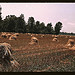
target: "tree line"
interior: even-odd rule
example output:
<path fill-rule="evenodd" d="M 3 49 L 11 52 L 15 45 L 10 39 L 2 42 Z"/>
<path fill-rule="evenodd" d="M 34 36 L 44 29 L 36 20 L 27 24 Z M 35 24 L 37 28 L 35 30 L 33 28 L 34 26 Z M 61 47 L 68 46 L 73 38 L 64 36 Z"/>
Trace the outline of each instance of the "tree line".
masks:
<path fill-rule="evenodd" d="M 71 33 L 64 32 L 60 32 L 60 35 L 68 35 L 75 36 L 75 33 L 71 32 Z"/>
<path fill-rule="evenodd" d="M 62 23 L 61 22 L 57 22 L 54 27 L 53 29 L 52 23 L 48 23 L 46 26 L 44 22 L 39 23 L 41 22 L 39 21 L 35 21 L 34 17 L 29 17 L 27 23 L 26 22 L 24 19 L 24 14 L 22 14 L 18 17 L 17 17 L 14 15 L 9 15 L 5 17 L 6 18 L 2 20 L 2 18 L 0 18 L 0 32 L 11 32 L 24 33 L 29 33 L 42 34 L 57 34 L 58 35 L 59 34 L 61 29 L 62 29 Z"/>

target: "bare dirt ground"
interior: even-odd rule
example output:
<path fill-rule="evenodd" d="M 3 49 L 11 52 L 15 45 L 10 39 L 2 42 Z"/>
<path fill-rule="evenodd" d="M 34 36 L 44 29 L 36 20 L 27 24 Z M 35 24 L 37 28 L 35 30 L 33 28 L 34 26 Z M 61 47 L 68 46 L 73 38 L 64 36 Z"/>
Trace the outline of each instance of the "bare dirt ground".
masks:
<path fill-rule="evenodd" d="M 53 38 L 52 35 L 47 34 L 46 33 L 44 37 L 42 37 L 40 36 L 44 34 L 33 35 L 38 38 L 39 42 L 39 43 L 35 45 L 31 45 L 29 44 L 31 40 L 31 36 L 27 34 L 24 34 L 20 33 L 20 34 L 17 39 L 18 40 L 9 40 L 6 38 L 4 38 L 0 37 L 0 42 L 6 42 L 10 44 L 11 44 L 13 52 L 12 51 L 13 58 L 19 62 L 20 66 L 18 71 L 17 72 L 74 72 L 75 70 L 75 50 L 71 50 L 67 48 L 65 48 L 66 42 L 67 44 L 68 39 L 70 39 L 70 38 L 75 40 L 75 37 L 71 36 L 73 37 L 69 37 L 68 35 L 67 39 L 65 36 L 58 37 L 58 40 L 60 41 L 52 41 Z M 14 71 L 16 72 L 16 70 Z M 13 70 L 12 71 L 13 73 Z"/>

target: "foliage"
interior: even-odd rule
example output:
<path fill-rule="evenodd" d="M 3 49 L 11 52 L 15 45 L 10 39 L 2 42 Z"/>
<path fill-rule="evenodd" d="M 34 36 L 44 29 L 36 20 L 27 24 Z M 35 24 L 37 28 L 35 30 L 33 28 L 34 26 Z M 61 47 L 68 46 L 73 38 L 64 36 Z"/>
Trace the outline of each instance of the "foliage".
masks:
<path fill-rule="evenodd" d="M 55 34 L 58 35 L 59 34 L 62 27 L 62 23 L 61 22 L 57 22 L 59 23 L 56 23 L 55 28 Z"/>
<path fill-rule="evenodd" d="M 26 32 L 26 24 L 24 20 L 24 17 L 21 13 L 20 17 L 18 17 L 16 21 L 15 32 L 23 33 Z"/>
<path fill-rule="evenodd" d="M 62 32 L 60 32 L 59 36 L 60 35 L 68 35 L 75 36 L 75 33 L 70 32 L 72 33 Z"/>
<path fill-rule="evenodd" d="M 53 31 L 52 23 L 48 23 L 47 26 L 47 31 L 50 35 Z"/>
<path fill-rule="evenodd" d="M 30 33 L 43 34 L 55 34 L 53 33 L 58 34 L 59 34 L 62 27 L 62 23 L 60 22 L 56 23 L 55 27 L 55 31 L 54 28 L 53 30 L 52 23 L 48 23 L 46 26 L 44 22 L 39 23 L 41 22 L 40 21 L 36 21 L 36 23 L 34 17 L 29 17 L 27 23 L 25 22 L 24 18 L 24 14 L 22 14 L 18 17 L 17 17 L 14 15 L 9 15 L 5 17 L 5 19 L 0 21 L 0 32 L 11 32 L 24 33 Z"/>
<path fill-rule="evenodd" d="M 30 33 L 33 33 L 34 31 L 35 21 L 33 17 L 29 17 L 28 22 L 28 28 L 30 29 L 28 29 Z"/>

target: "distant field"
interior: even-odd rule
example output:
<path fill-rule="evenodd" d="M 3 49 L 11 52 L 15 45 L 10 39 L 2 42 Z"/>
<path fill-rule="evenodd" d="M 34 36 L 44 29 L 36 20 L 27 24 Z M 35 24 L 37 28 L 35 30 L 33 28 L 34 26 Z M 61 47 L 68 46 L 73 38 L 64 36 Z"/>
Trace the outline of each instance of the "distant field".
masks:
<path fill-rule="evenodd" d="M 35 45 L 31 45 L 29 44 L 31 40 L 31 36 L 27 34 L 24 34 L 20 33 L 20 34 L 17 39 L 18 40 L 9 40 L 6 38 L 4 38 L 0 37 L 0 42 L 6 42 L 10 44 L 11 44 L 13 52 L 12 54 L 15 60 L 17 60 L 20 64 L 21 65 L 19 70 L 17 71 L 20 72 L 64 72 L 62 71 L 67 72 L 74 72 L 75 70 L 75 50 L 71 50 L 67 48 L 65 48 L 66 42 L 67 44 L 68 39 L 70 39 L 70 38 L 75 40 L 75 37 L 74 36 L 70 37 L 68 36 L 66 39 L 65 35 L 60 37 L 58 37 L 58 40 L 60 41 L 52 41 L 53 38 L 55 38 L 51 36 L 53 35 L 45 34 L 44 37 L 42 37 L 40 36 L 44 34 L 33 35 L 38 38 L 39 42 L 39 43 Z"/>

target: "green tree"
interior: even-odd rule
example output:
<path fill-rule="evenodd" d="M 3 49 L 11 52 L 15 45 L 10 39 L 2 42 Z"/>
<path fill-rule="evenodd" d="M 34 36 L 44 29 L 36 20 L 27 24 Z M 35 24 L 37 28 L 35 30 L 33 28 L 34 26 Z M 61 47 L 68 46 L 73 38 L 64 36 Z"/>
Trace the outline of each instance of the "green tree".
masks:
<path fill-rule="evenodd" d="M 15 21 L 17 17 L 14 15 L 10 15 L 6 16 L 6 17 L 3 21 L 3 26 L 2 27 L 3 31 L 14 32 L 15 30 L 15 23 L 16 25 Z"/>
<path fill-rule="evenodd" d="M 24 14 L 21 14 L 20 16 L 24 21 Z"/>
<path fill-rule="evenodd" d="M 3 21 L 1 15 L 0 17 L 0 32 L 3 31 L 2 28 Z"/>
<path fill-rule="evenodd" d="M 30 28 L 28 24 L 26 24 L 26 33 L 30 33 L 30 29 L 29 31 Z"/>
<path fill-rule="evenodd" d="M 29 17 L 28 22 L 27 26 L 28 24 L 28 31 L 31 33 L 35 32 L 34 31 L 35 22 L 34 17 Z"/>
<path fill-rule="evenodd" d="M 36 21 L 36 23 L 34 27 L 34 32 L 38 34 L 39 33 L 40 21 Z"/>
<path fill-rule="evenodd" d="M 24 33 L 26 32 L 26 23 L 24 19 L 24 15 L 21 14 L 20 17 L 17 17 L 16 22 L 15 28 L 15 32 Z"/>
<path fill-rule="evenodd" d="M 42 34 L 46 33 L 45 32 L 45 27 L 46 29 L 45 24 L 43 21 L 41 24 L 40 22 L 39 28 L 39 32 Z"/>
<path fill-rule="evenodd" d="M 3 26 L 3 21 L 0 21 L 0 32 L 4 31 L 3 30 L 2 28 Z"/>
<path fill-rule="evenodd" d="M 2 21 L 2 18 L 0 14 L 0 21 Z"/>
<path fill-rule="evenodd" d="M 59 23 L 56 23 L 55 28 L 55 34 L 58 35 L 59 34 L 62 27 L 62 23 L 61 22 L 57 22 Z"/>
<path fill-rule="evenodd" d="M 6 17 L 3 21 L 2 27 L 2 31 L 9 32 L 22 32 L 22 33 L 26 32 L 26 28 L 25 24 L 26 26 L 24 19 L 24 15 L 22 14 L 21 13 L 20 17 L 16 17 L 15 15 L 10 15 L 6 16 Z"/>
<path fill-rule="evenodd" d="M 52 23 L 48 23 L 47 26 L 47 33 L 52 34 L 53 30 Z"/>

